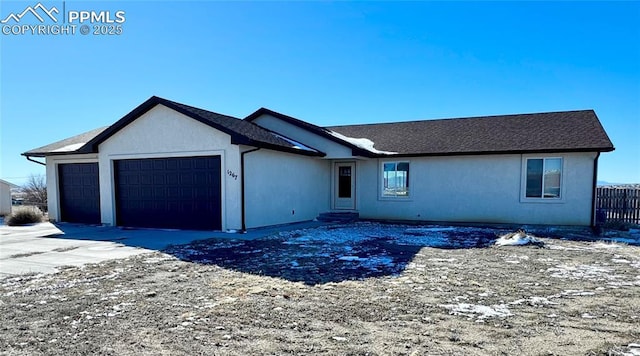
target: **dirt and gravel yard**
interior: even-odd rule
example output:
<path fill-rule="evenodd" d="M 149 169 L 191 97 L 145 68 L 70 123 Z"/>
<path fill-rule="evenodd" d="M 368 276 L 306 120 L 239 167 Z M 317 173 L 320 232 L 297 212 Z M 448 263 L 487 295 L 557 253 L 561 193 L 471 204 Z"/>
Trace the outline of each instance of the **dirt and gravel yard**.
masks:
<path fill-rule="evenodd" d="M 539 238 L 544 246 L 493 246 L 493 242 L 502 231 L 483 228 L 423 227 L 361 223 L 286 232 L 271 237 L 252 241 L 225 239 L 199 241 L 158 252 L 81 267 L 66 268 L 55 274 L 12 277 L 0 280 L 0 355 L 253 355 L 260 354 L 416 355 L 639 355 L 640 347 L 640 248 L 620 243 Z M 550 230 L 548 235 L 563 236 Z"/>

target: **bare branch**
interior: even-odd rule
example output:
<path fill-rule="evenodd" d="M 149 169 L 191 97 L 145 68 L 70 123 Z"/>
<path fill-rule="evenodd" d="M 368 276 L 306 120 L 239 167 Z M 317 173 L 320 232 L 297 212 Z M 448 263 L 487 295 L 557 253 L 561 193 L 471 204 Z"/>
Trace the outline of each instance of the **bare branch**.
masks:
<path fill-rule="evenodd" d="M 25 195 L 25 205 L 36 205 L 45 212 L 47 208 L 47 197 L 46 180 L 45 176 L 41 175 L 31 175 L 23 186 L 22 191 Z"/>

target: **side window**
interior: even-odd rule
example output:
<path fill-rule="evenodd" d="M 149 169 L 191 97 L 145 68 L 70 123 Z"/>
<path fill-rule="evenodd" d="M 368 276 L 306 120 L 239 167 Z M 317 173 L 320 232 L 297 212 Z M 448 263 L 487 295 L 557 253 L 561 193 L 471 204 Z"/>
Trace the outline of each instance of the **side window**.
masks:
<path fill-rule="evenodd" d="M 409 162 L 384 162 L 382 165 L 382 197 L 409 197 Z"/>
<path fill-rule="evenodd" d="M 556 199 L 561 198 L 562 166 L 562 158 L 528 158 L 526 161 L 525 198 Z"/>

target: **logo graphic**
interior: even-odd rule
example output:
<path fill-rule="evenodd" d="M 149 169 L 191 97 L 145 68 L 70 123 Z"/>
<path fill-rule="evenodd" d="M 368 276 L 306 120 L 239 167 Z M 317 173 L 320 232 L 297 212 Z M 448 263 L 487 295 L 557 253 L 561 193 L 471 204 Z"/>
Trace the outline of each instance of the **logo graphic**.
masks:
<path fill-rule="evenodd" d="M 75 2 L 69 10 L 65 1 L 58 2 L 57 6 L 46 7 L 43 0 L 32 6 L 28 6 L 22 10 L 19 8 L 7 15 L 0 15 L 0 28 L 3 36 L 36 35 L 72 35 L 117 36 L 123 34 L 123 25 L 126 21 L 126 11 L 119 9 L 114 9 L 110 6 L 106 9 L 94 9 L 78 8 Z"/>
<path fill-rule="evenodd" d="M 103 36 L 120 36 L 123 32 L 123 25 L 127 20 L 125 11 L 121 9 L 114 9 L 108 4 L 107 9 L 101 8 L 95 9 L 77 8 L 75 2 L 69 9 L 65 0 L 58 2 L 57 6 L 46 6 L 42 4 L 43 0 L 32 6 L 28 6 L 22 10 L 18 8 L 8 14 L 0 14 L 0 28 L 3 36 L 19 36 L 23 35 L 38 36 L 58 35 L 71 36 L 78 34 L 82 35 Z"/>
<path fill-rule="evenodd" d="M 45 14 L 52 20 L 57 23 L 58 22 L 57 18 L 52 13 L 59 14 L 59 10 L 55 7 L 48 9 L 43 5 L 39 2 L 33 7 L 29 6 L 23 11 L 17 15 L 14 13 L 9 14 L 5 19 L 0 22 L 4 24 L 9 22 L 11 20 L 16 21 L 14 22 L 19 23 L 26 14 L 30 13 L 38 19 L 41 23 L 45 23 L 45 19 L 38 12 L 39 9 Z"/>

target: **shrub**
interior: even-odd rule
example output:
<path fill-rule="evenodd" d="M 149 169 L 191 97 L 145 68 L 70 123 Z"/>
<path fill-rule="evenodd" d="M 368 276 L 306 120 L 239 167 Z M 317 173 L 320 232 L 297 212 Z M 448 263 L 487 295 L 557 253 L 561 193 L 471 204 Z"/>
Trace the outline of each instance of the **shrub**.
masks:
<path fill-rule="evenodd" d="M 22 226 L 24 225 L 42 222 L 43 218 L 43 214 L 38 208 L 32 207 L 22 207 L 17 209 L 5 218 L 5 224 L 9 226 Z"/>

